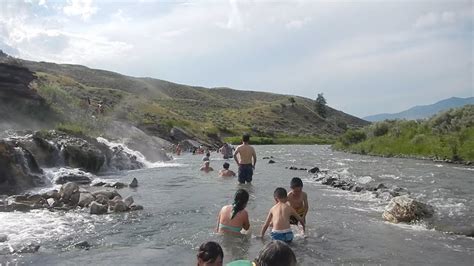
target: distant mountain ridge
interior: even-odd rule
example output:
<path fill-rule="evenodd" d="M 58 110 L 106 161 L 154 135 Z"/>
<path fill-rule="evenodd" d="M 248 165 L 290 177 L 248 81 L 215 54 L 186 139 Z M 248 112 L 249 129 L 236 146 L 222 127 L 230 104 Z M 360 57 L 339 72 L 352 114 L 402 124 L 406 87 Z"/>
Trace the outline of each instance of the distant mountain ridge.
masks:
<path fill-rule="evenodd" d="M 426 105 L 416 106 L 404 111 L 397 113 L 385 113 L 367 116 L 362 119 L 373 122 L 386 120 L 387 119 L 404 119 L 408 120 L 425 119 L 430 117 L 440 112 L 453 108 L 461 107 L 470 104 L 474 104 L 474 97 L 463 98 L 457 97 L 453 97 L 446 99 L 442 100 L 430 105 Z"/>

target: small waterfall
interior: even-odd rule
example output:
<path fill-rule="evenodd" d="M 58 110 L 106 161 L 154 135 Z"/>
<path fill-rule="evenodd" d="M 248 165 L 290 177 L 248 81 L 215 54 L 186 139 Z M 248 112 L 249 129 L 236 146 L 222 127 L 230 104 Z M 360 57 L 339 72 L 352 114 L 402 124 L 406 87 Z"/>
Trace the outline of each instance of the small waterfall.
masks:
<path fill-rule="evenodd" d="M 147 160 L 145 156 L 140 152 L 129 148 L 123 143 L 115 142 L 110 141 L 102 137 L 97 137 L 97 141 L 106 145 L 112 150 L 117 149 L 121 150 L 126 153 L 130 155 L 131 157 L 135 157 L 137 161 L 141 163 L 147 168 L 172 167 L 175 166 L 181 166 L 181 164 L 174 163 L 158 162 L 154 162 L 154 163 Z"/>

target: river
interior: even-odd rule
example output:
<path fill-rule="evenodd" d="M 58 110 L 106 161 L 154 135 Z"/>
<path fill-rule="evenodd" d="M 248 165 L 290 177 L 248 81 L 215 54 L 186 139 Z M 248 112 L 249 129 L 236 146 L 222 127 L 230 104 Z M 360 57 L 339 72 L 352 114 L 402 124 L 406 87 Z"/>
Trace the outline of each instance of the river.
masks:
<path fill-rule="evenodd" d="M 197 248 L 201 243 L 211 240 L 221 243 L 225 254 L 224 262 L 243 258 L 254 259 L 263 245 L 270 240 L 268 235 L 263 239 L 254 237 L 259 232 L 269 209 L 274 203 L 272 193 L 277 186 L 288 188 L 291 177 L 302 177 L 309 200 L 310 210 L 307 217 L 308 226 L 305 239 L 298 233 L 291 246 L 297 257 L 299 265 L 381 264 L 386 265 L 472 265 L 474 260 L 474 238 L 448 233 L 449 228 L 474 228 L 474 204 L 472 190 L 474 186 L 474 167 L 437 163 L 421 160 L 371 157 L 332 151 L 329 146 L 309 145 L 275 146 L 256 146 L 258 161 L 252 185 L 238 185 L 235 178 L 225 179 L 217 177 L 217 172 L 224 161 L 215 153 L 211 153 L 211 166 L 217 171 L 206 174 L 198 171 L 201 163 L 201 155 L 183 154 L 169 163 L 156 164 L 154 168 L 122 172 L 99 177 L 128 183 L 135 176 L 140 184 L 136 189 L 126 188 L 119 191 L 124 196 L 132 195 L 137 203 L 145 206 L 143 211 L 98 216 L 88 214 L 86 209 L 66 212 L 42 210 L 37 210 L 26 213 L 0 213 L 0 234 L 8 234 L 9 240 L 2 246 L 25 242 L 39 243 L 42 247 L 35 253 L 0 256 L 0 265 L 10 262 L 21 264 L 56 265 L 195 265 Z M 310 168 L 314 166 L 367 182 L 382 183 L 406 188 L 411 192 L 411 196 L 434 206 L 436 230 L 432 226 L 422 223 L 411 225 L 402 224 L 396 225 L 384 222 L 381 215 L 388 202 L 373 196 L 371 192 L 358 193 L 340 190 L 314 182 L 312 176 L 306 172 L 285 169 L 290 166 Z M 240 237 L 222 236 L 214 233 L 217 214 L 222 205 L 231 203 L 234 192 L 241 186 L 250 192 L 250 198 L 247 208 L 251 222 L 251 234 Z M 72 244 L 85 240 L 92 246 L 88 250 L 77 248 Z M 274 164 L 269 164 L 264 156 L 273 156 Z M 235 163 L 231 162 L 231 169 L 236 170 Z"/>

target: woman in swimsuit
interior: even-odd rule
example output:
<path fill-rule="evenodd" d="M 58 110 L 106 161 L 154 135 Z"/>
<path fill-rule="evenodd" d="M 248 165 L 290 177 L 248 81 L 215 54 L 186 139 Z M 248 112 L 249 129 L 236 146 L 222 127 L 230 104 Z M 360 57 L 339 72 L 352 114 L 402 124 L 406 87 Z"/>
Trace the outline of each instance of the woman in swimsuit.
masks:
<path fill-rule="evenodd" d="M 242 229 L 248 230 L 250 226 L 248 214 L 245 208 L 249 199 L 249 195 L 247 191 L 243 189 L 240 189 L 235 193 L 233 205 L 227 205 L 222 208 L 219 213 L 217 221 L 217 227 L 216 231 L 220 233 L 225 233 L 240 234 Z"/>

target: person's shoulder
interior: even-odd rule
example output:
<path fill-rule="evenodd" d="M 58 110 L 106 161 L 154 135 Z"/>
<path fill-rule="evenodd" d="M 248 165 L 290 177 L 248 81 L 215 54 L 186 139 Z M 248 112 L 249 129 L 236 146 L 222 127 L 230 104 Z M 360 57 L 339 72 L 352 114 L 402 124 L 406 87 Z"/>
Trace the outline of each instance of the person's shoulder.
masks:
<path fill-rule="evenodd" d="M 303 197 L 307 197 L 307 193 L 303 191 L 302 192 Z"/>

